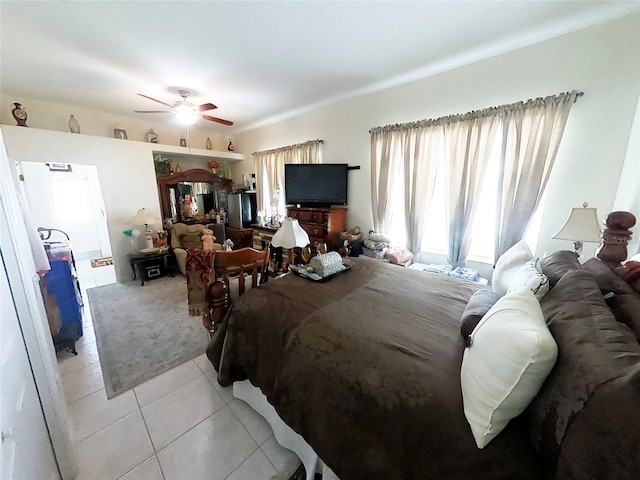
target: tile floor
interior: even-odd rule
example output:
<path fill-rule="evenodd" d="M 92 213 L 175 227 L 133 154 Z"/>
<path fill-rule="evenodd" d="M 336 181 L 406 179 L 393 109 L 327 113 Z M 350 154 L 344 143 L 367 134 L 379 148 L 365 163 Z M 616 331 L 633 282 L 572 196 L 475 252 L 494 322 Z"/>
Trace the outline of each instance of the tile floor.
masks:
<path fill-rule="evenodd" d="M 88 260 L 76 262 L 84 300 L 83 336 L 77 344 L 78 356 L 63 351 L 58 353 L 58 363 L 69 410 L 75 429 L 80 471 L 78 480 L 217 480 L 267 480 L 279 471 L 292 469 L 299 462 L 294 454 L 277 443 L 267 422 L 245 403 L 233 397 L 230 387 L 224 389 L 218 385 L 212 366 L 204 354 L 110 400 L 106 398 L 86 289 L 115 282 L 113 266 L 92 268 Z"/>

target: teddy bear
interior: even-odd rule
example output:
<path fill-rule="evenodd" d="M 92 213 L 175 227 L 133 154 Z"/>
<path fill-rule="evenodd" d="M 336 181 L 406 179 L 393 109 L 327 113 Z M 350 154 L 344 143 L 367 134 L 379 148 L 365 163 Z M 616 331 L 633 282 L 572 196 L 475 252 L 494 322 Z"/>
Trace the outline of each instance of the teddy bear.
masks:
<path fill-rule="evenodd" d="M 214 242 L 216 238 L 213 234 L 213 231 L 206 228 L 202 230 L 202 242 L 203 244 L 202 249 L 206 251 L 213 251 L 214 249 Z"/>

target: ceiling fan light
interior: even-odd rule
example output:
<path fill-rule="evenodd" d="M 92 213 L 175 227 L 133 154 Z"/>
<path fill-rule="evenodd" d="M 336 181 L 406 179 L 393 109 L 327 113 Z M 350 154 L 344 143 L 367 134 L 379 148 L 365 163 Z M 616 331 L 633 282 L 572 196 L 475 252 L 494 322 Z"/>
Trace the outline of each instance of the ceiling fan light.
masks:
<path fill-rule="evenodd" d="M 187 102 L 176 102 L 174 109 L 176 113 L 176 116 L 179 122 L 186 125 L 193 125 L 196 123 L 198 116 L 198 112 L 196 107 L 191 104 Z"/>

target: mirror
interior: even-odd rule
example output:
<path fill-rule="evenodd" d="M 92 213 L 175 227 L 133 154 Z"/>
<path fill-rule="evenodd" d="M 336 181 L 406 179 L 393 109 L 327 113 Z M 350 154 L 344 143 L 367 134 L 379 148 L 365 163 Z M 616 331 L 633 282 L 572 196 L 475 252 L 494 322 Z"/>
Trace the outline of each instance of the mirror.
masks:
<path fill-rule="evenodd" d="M 222 210 L 227 211 L 227 193 L 231 193 L 232 185 L 232 180 L 223 178 L 204 169 L 194 169 L 159 178 L 158 183 L 163 219 L 171 219 L 173 223 L 210 223 L 214 221 L 216 214 Z"/>

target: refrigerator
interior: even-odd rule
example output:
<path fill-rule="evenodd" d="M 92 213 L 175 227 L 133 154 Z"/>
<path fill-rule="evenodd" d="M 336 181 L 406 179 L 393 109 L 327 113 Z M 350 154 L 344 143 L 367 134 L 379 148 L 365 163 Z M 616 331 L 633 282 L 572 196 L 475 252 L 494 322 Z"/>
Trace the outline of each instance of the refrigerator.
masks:
<path fill-rule="evenodd" d="M 228 221 L 228 225 L 233 228 L 249 228 L 253 224 L 258 224 L 257 213 L 257 203 L 256 192 L 236 192 L 227 195 Z"/>

